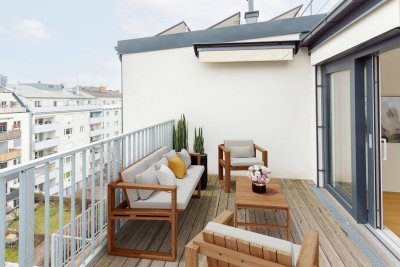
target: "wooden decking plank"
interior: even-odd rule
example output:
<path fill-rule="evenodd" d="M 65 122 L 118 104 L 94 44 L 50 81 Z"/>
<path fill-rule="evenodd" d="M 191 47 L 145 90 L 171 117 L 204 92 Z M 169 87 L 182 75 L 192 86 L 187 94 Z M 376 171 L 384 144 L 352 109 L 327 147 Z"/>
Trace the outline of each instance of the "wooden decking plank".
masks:
<path fill-rule="evenodd" d="M 313 193 L 308 186 L 313 182 L 307 181 L 280 180 L 280 183 L 291 208 L 291 236 L 293 242 L 300 244 L 305 230 L 313 228 L 320 229 L 320 266 L 344 266 L 343 261 L 350 266 L 360 265 L 365 266 L 371 265 L 366 257 L 362 257 L 362 253 L 342 231 L 340 226 L 325 207 Z M 234 179 L 232 179 L 232 193 L 226 193 L 221 189 L 216 176 L 210 176 L 208 188 L 203 192 L 202 198 L 191 200 L 185 212 L 180 213 L 178 219 L 178 256 L 176 262 L 170 263 L 141 259 L 134 259 L 122 257 L 116 257 L 104 254 L 94 266 L 138 266 L 143 267 L 184 266 L 184 247 L 188 241 L 194 237 L 204 226 L 221 212 L 226 209 L 234 210 L 235 194 L 235 186 Z M 132 221 L 125 226 L 117 236 L 117 245 L 132 248 L 144 248 L 156 251 L 167 251 L 170 247 L 170 232 L 169 223 L 150 221 Z M 286 224 L 286 213 L 282 211 L 275 211 L 252 209 L 254 210 L 242 209 L 237 216 L 243 221 L 247 215 L 246 221 L 274 223 L 281 225 Z M 268 230 L 260 227 L 257 232 L 285 239 L 287 231 L 281 230 Z M 205 263 L 205 257 L 201 255 L 200 261 Z"/>
<path fill-rule="evenodd" d="M 302 213 L 300 208 L 298 207 L 297 202 L 293 195 L 294 193 L 294 189 L 291 183 L 286 180 L 281 180 L 281 185 L 287 199 L 289 203 L 291 214 L 297 220 L 300 231 L 299 230 L 299 234 L 303 239 L 303 232 L 311 228 L 308 222 Z M 332 248 L 331 244 L 325 242 L 320 242 L 320 261 L 321 265 L 326 266 L 331 266 L 335 264 L 334 266 L 344 266 L 343 262 L 338 258 L 336 251 Z M 332 254 L 337 258 L 337 262 L 331 262 L 328 256 L 328 252 Z M 321 241 L 321 236 L 319 240 Z M 324 233 L 320 233 L 321 235 Z"/>
<path fill-rule="evenodd" d="M 370 263 L 363 253 L 355 245 L 340 226 L 336 222 L 329 212 L 322 204 L 319 200 L 312 192 L 307 184 L 302 183 L 299 179 L 296 183 L 296 188 L 298 188 L 299 192 L 303 194 L 308 200 L 310 212 L 314 212 L 316 218 L 322 223 L 321 227 L 328 226 L 332 228 L 334 234 L 340 241 L 344 246 L 335 246 L 336 249 L 342 251 L 347 254 L 348 253 L 352 256 L 355 261 L 362 266 L 370 266 Z"/>
<path fill-rule="evenodd" d="M 336 262 L 336 255 L 342 261 L 345 266 L 357 266 L 357 263 L 350 253 L 346 249 L 341 246 L 341 242 L 333 230 L 330 225 L 326 224 L 326 220 L 319 221 L 315 214 L 311 212 L 310 208 L 313 204 L 308 201 L 307 196 L 300 192 L 296 180 L 291 180 L 290 182 L 292 186 L 297 189 L 293 192 L 296 199 L 297 203 L 301 208 L 301 210 L 305 217 L 308 221 L 312 229 L 316 229 L 321 232 L 320 237 L 321 243 L 326 243 L 326 247 L 330 249 L 332 248 L 337 254 L 330 254 L 331 260 L 332 262 Z"/>

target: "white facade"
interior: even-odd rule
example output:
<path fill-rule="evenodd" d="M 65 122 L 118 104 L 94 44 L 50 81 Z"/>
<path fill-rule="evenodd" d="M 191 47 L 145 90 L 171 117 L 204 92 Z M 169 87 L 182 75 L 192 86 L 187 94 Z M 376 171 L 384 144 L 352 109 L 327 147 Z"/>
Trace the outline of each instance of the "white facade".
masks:
<path fill-rule="evenodd" d="M 20 104 L 13 94 L 7 91 L 0 90 L 0 165 L 0 169 L 10 167 L 29 160 L 29 147 L 30 116 L 28 110 Z M 10 194 L 15 189 L 14 185 L 18 183 L 18 179 L 12 179 L 18 177 L 8 177 L 6 185 L 6 194 Z M 11 201 L 6 205 L 11 208 L 18 204 Z"/>
<path fill-rule="evenodd" d="M 21 132 L 22 144 L 21 156 L 17 163 L 42 157 L 59 152 L 68 150 L 110 137 L 121 134 L 121 97 L 107 98 L 99 98 L 83 92 L 76 94 L 62 90 L 54 90 L 38 88 L 33 85 L 22 84 L 9 86 L 23 101 L 31 113 L 15 113 L 8 109 L 12 116 L 8 113 L 9 121 L 17 120 L 22 114 L 26 117 L 23 124 L 25 131 Z M 54 162 L 49 165 L 50 183 L 50 193 L 55 194 L 59 192 L 59 162 Z M 71 174 L 71 158 L 66 158 L 63 165 L 65 194 L 69 193 Z M 35 171 L 35 186 L 37 191 L 42 191 L 44 186 L 45 174 L 44 166 L 40 166 Z M 82 176 L 82 155 L 76 155 L 76 180 L 79 186 Z M 89 152 L 86 156 L 86 173 L 88 177 L 91 173 L 91 156 Z M 95 170 L 99 172 L 99 151 L 95 151 Z M 10 186 L 16 189 L 19 188 L 18 180 L 14 180 Z M 106 121 L 111 121 L 110 126 L 105 130 Z M 9 202 L 9 207 L 14 209 L 15 203 Z M 4 116 L 0 109 L 0 124 Z M 37 84 L 42 87 L 45 85 Z M 105 117 L 109 112 L 109 116 Z"/>
<path fill-rule="evenodd" d="M 122 82 L 124 86 L 123 110 L 124 114 L 124 132 L 132 131 L 156 122 L 179 117 L 183 112 L 189 122 L 189 145 L 192 149 L 195 127 L 204 127 L 205 151 L 208 155 L 209 173 L 217 174 L 217 146 L 225 139 L 251 139 L 269 151 L 269 164 L 275 177 L 299 178 L 316 180 L 315 101 L 315 91 L 312 66 L 306 49 L 301 49 L 292 61 L 270 62 L 210 63 L 199 63 L 192 46 L 188 47 L 122 55 Z M 283 35 L 282 40 L 287 39 Z"/>

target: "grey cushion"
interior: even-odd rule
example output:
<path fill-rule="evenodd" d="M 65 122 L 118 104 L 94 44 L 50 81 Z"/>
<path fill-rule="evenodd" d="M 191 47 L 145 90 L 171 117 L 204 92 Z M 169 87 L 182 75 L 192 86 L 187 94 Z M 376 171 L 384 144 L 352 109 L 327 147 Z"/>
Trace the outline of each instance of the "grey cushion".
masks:
<path fill-rule="evenodd" d="M 155 152 L 159 154 L 160 158 L 164 155 L 168 153 L 170 151 L 168 147 L 166 146 L 164 146 L 160 148 Z"/>
<path fill-rule="evenodd" d="M 156 170 L 159 170 L 161 167 L 161 165 L 164 165 L 168 167 L 168 161 L 166 157 L 162 157 L 160 160 L 152 164 L 154 167 L 155 165 Z"/>
<path fill-rule="evenodd" d="M 157 176 L 157 172 L 154 166 L 150 166 L 149 168 L 142 173 L 137 175 L 136 178 L 136 182 L 140 184 L 149 184 L 154 185 L 159 184 L 158 181 Z M 139 189 L 138 191 L 140 199 L 144 200 L 150 197 L 150 195 L 155 191 L 153 190 L 145 190 Z"/>
<path fill-rule="evenodd" d="M 163 163 L 158 171 L 157 169 L 157 178 L 160 185 L 176 185 L 176 180 L 177 180 L 174 174 L 170 168 L 165 165 Z"/>
<path fill-rule="evenodd" d="M 252 158 L 231 158 L 231 166 L 243 166 L 260 165 L 264 165 L 264 162 L 261 160 L 255 157 L 250 157 Z"/>
<path fill-rule="evenodd" d="M 187 150 L 186 149 L 182 149 L 180 153 L 179 151 L 177 154 L 180 159 L 185 163 L 187 169 L 188 168 L 191 166 L 191 157 Z"/>
<path fill-rule="evenodd" d="M 149 167 L 146 162 L 142 160 L 122 171 L 121 174 L 123 182 L 132 183 L 136 183 L 136 176 L 141 173 L 145 171 Z M 127 191 L 127 193 L 129 201 L 134 201 L 138 199 L 139 197 L 138 190 L 136 189 L 130 189 L 125 191 Z"/>
<path fill-rule="evenodd" d="M 296 264 L 299 254 L 301 246 L 292 243 L 288 241 L 268 236 L 237 228 L 214 222 L 209 222 L 205 228 L 205 230 L 227 236 L 245 241 L 265 247 L 276 249 L 279 253 L 284 253 L 292 257 L 292 266 L 296 266 Z"/>
<path fill-rule="evenodd" d="M 228 147 L 226 148 L 231 149 L 232 146 L 249 146 L 253 147 L 254 145 L 254 144 L 253 140 L 225 140 L 224 143 L 225 147 Z M 254 151 L 252 151 L 252 155 L 254 158 Z"/>
<path fill-rule="evenodd" d="M 253 149 L 255 149 L 251 146 L 233 146 L 230 148 L 231 152 L 231 157 L 234 158 L 249 158 L 253 157 Z"/>
<path fill-rule="evenodd" d="M 148 166 L 150 166 L 155 163 L 161 159 L 161 157 L 157 151 L 154 151 L 154 152 L 150 154 L 144 158 L 144 161 L 146 161 Z"/>
<path fill-rule="evenodd" d="M 187 171 L 187 173 L 183 179 L 176 179 L 177 191 L 177 209 L 184 210 L 187 206 L 191 198 L 204 171 L 204 166 L 198 165 L 192 165 Z M 171 192 L 164 192 L 158 191 L 153 193 L 148 199 L 144 200 L 130 201 L 130 206 L 136 208 L 166 209 L 171 209 Z"/>
<path fill-rule="evenodd" d="M 164 156 L 168 159 L 166 160 L 169 160 L 174 157 L 178 155 L 176 154 L 175 150 L 172 150 L 167 153 L 162 156 Z"/>

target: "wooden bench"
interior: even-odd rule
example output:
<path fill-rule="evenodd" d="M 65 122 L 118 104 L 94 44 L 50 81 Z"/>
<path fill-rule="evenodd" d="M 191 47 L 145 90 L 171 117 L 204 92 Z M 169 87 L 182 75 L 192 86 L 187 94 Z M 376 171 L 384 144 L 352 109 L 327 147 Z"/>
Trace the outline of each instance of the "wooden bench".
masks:
<path fill-rule="evenodd" d="M 185 265 L 192 267 L 199 267 L 199 254 L 207 255 L 207 266 L 210 267 L 224 266 L 229 267 L 243 266 L 252 267 L 262 267 L 269 266 L 274 267 L 293 266 L 306 267 L 319 266 L 319 235 L 318 231 L 310 230 L 305 232 L 303 242 L 301 247 L 292 243 L 291 251 L 281 247 L 288 245 L 284 242 L 291 243 L 287 241 L 265 236 L 240 229 L 232 228 L 226 225 L 233 225 L 233 211 L 225 211 L 213 221 L 220 225 L 213 228 L 218 231 L 213 231 L 207 230 L 210 224 L 190 242 L 185 246 Z M 241 234 L 242 238 L 238 238 L 234 235 L 220 234 L 225 231 L 237 231 L 236 236 Z M 246 236 L 256 235 L 258 238 L 256 242 L 250 242 L 246 240 Z M 270 243 L 270 245 L 265 245 L 265 243 Z"/>

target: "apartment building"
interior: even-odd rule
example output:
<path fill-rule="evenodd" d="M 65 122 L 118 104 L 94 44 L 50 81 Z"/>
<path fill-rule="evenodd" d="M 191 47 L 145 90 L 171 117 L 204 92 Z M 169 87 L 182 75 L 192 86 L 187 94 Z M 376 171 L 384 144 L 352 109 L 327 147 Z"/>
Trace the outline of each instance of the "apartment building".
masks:
<path fill-rule="evenodd" d="M 26 145 L 27 149 L 22 153 L 25 160 L 41 158 L 58 152 L 65 151 L 110 137 L 121 133 L 121 98 L 119 92 L 111 92 L 102 87 L 101 91 L 93 88 L 80 90 L 80 87 L 66 88 L 61 85 L 39 83 L 8 85 L 9 89 L 20 98 L 24 105 L 29 109 L 27 126 L 28 130 L 24 137 L 28 140 Z M 49 167 L 50 194 L 55 194 L 59 193 L 59 175 L 60 169 L 59 162 L 50 162 Z M 94 151 L 95 165 L 92 164 L 92 155 L 86 153 L 86 178 L 92 174 L 92 167 L 97 174 L 100 170 L 100 151 Z M 70 191 L 72 158 L 65 158 L 63 164 L 64 182 L 64 194 L 68 195 Z M 35 168 L 35 189 L 40 192 L 44 190 L 45 174 L 45 165 Z M 81 187 L 83 163 L 82 154 L 75 161 L 75 169 L 80 170 L 76 174 L 77 190 Z M 14 209 L 16 201 L 9 201 L 9 207 Z M 18 188 L 19 184 L 14 181 L 14 187 Z"/>
<path fill-rule="evenodd" d="M 15 94 L 5 89 L 0 87 L 0 169 L 2 169 L 16 165 L 23 161 L 29 161 L 29 147 L 30 115 L 28 110 L 22 103 Z M 18 175 L 11 175 L 7 177 L 6 188 L 7 202 L 10 202 L 9 207 L 13 207 L 18 205 L 16 197 L 18 192 Z"/>

